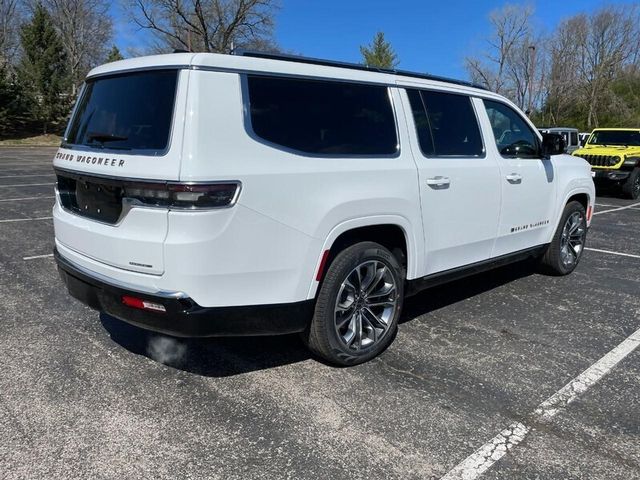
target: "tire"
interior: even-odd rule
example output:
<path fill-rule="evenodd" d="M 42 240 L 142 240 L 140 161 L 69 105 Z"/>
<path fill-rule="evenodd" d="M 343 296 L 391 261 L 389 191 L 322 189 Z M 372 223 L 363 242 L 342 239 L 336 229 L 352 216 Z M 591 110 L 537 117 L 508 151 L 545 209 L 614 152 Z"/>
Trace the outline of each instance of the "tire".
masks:
<path fill-rule="evenodd" d="M 308 329 L 303 335 L 303 339 L 311 351 L 331 364 L 342 366 L 350 366 L 365 362 L 375 357 L 385 350 L 394 339 L 403 303 L 404 285 L 404 272 L 396 257 L 388 250 L 379 244 L 371 242 L 362 242 L 349 247 L 339 253 L 328 267 L 319 290 L 313 318 Z"/>
<path fill-rule="evenodd" d="M 561 219 L 554 235 L 552 241 L 540 261 L 543 271 L 550 274 L 561 276 L 570 274 L 577 266 L 581 258 L 585 246 L 587 230 L 586 217 L 586 213 L 583 205 L 576 201 L 571 201 L 566 205 Z"/>
<path fill-rule="evenodd" d="M 623 194 L 626 198 L 634 199 L 638 199 L 640 196 L 640 166 L 633 169 L 630 175 L 622 186 L 622 190 Z"/>

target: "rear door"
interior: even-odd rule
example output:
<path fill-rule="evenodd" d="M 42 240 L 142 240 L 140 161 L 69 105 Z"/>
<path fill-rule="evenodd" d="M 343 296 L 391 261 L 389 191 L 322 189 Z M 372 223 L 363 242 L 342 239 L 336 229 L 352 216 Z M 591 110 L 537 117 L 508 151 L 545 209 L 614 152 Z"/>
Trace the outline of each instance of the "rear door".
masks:
<path fill-rule="evenodd" d="M 426 273 L 430 274 L 485 260 L 490 258 L 497 230 L 500 206 L 499 168 L 495 158 L 486 154 L 475 110 L 476 101 L 468 96 L 445 92 L 413 89 L 407 89 L 413 120 L 415 140 L 414 154 L 418 168 L 426 251 Z"/>
<path fill-rule="evenodd" d="M 57 242 L 68 249 L 97 261 L 119 268 L 158 275 L 164 271 L 163 242 L 167 233 L 167 209 L 147 208 L 135 200 L 149 190 L 144 187 L 179 179 L 182 130 L 188 71 L 176 69 L 158 69 L 115 74 L 89 79 L 84 86 L 62 144 L 54 159 L 58 193 L 54 222 Z"/>

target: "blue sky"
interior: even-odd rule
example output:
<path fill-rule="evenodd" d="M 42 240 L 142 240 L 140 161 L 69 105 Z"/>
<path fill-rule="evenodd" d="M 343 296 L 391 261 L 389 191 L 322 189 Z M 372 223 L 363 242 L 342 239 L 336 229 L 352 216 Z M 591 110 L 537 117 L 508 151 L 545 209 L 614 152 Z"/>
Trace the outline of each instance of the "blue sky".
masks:
<path fill-rule="evenodd" d="M 578 13 L 592 11 L 609 2 L 590 0 L 537 1 L 531 2 L 476 0 L 281 0 L 281 8 L 277 16 L 276 37 L 279 44 L 283 49 L 308 56 L 355 62 L 361 61 L 359 45 L 370 43 L 376 31 L 383 31 L 395 49 L 401 62 L 399 68 L 465 79 L 464 56 L 482 51 L 486 36 L 491 33 L 487 17 L 491 11 L 507 3 L 532 4 L 535 9 L 535 21 L 542 30 L 552 31 L 559 21 Z M 146 45 L 147 36 L 136 29 L 132 22 L 115 7 L 115 44 L 126 53 L 127 49 Z M 634 0 L 622 0 L 614 3 L 633 3 Z"/>

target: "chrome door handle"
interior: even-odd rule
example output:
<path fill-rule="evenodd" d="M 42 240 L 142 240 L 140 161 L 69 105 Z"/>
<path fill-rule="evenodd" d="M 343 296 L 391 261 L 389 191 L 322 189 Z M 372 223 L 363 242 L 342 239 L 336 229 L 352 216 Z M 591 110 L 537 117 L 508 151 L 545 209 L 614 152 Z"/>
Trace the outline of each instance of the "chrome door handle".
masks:
<path fill-rule="evenodd" d="M 507 175 L 506 176 L 507 181 L 512 184 L 518 184 L 522 183 L 522 177 L 521 175 L 516 173 L 512 173 Z"/>
<path fill-rule="evenodd" d="M 427 185 L 431 187 L 436 189 L 447 188 L 450 184 L 451 183 L 449 177 L 441 176 L 437 176 L 435 177 L 427 178 L 426 181 Z"/>

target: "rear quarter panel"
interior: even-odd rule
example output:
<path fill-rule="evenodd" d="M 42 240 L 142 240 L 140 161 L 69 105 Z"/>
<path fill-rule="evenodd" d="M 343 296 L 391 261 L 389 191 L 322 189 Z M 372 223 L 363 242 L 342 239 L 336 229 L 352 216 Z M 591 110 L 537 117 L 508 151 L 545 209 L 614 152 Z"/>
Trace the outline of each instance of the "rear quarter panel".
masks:
<path fill-rule="evenodd" d="M 420 230 L 408 232 L 410 246 L 420 252 L 422 237 L 421 218 L 416 169 L 410 150 L 396 91 L 392 93 L 398 119 L 401 153 L 395 158 L 323 158 L 309 156 L 268 145 L 254 137 L 247 122 L 248 108 L 243 95 L 243 83 L 239 74 L 196 70 L 191 73 L 182 167 L 180 177 L 182 181 L 238 180 L 242 181 L 242 192 L 238 200 L 238 207 L 256 215 L 253 225 L 248 223 L 233 235 L 252 239 L 244 248 L 231 248 L 210 255 L 224 257 L 226 261 L 233 261 L 233 256 L 249 257 L 257 269 L 264 271 L 286 270 L 296 277 L 295 296 L 299 300 L 315 295 L 315 272 L 324 249 L 343 231 L 353 226 L 377 222 L 376 217 L 397 218 L 403 230 L 419 226 Z M 419 260 L 411 251 L 408 275 L 415 275 Z M 280 227 L 260 226 L 257 218 Z M 299 248 L 295 243 L 304 240 L 306 248 Z M 219 260 L 212 259 L 212 265 Z"/>

